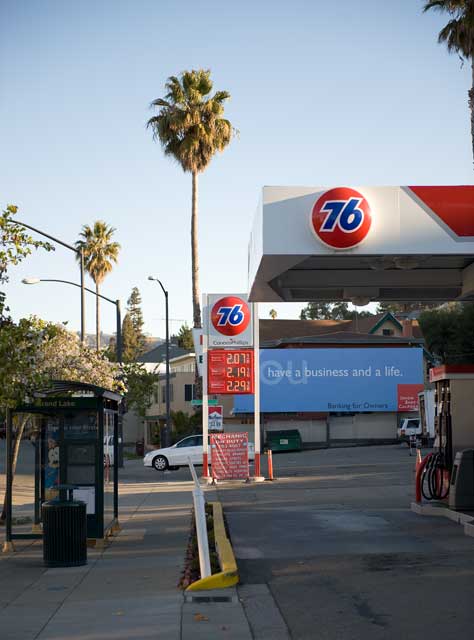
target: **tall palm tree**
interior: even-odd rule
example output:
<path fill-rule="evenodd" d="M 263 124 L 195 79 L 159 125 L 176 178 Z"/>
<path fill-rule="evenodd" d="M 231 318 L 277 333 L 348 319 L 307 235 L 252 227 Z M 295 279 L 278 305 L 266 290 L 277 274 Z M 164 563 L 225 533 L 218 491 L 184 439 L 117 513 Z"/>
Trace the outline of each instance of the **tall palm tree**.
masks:
<path fill-rule="evenodd" d="M 438 42 L 446 44 L 449 52 L 455 52 L 463 59 L 469 60 L 471 64 L 472 78 L 472 84 L 468 94 L 468 102 L 470 110 L 471 124 L 471 136 L 473 155 L 474 158 L 474 0 L 432 0 L 424 4 L 424 12 L 432 9 L 447 13 L 451 19 L 441 31 L 438 36 Z"/>
<path fill-rule="evenodd" d="M 184 171 L 192 173 L 192 205 L 191 228 L 193 321 L 194 327 L 201 327 L 201 319 L 199 281 L 198 239 L 197 227 L 198 217 L 198 174 L 204 171 L 217 151 L 222 151 L 230 142 L 234 133 L 231 123 L 223 117 L 225 101 L 231 97 L 227 91 L 218 91 L 210 96 L 213 86 L 210 76 L 210 70 L 200 70 L 183 71 L 180 77 L 172 76 L 167 79 L 165 98 L 158 98 L 151 103 L 151 107 L 158 107 L 158 114 L 148 120 L 147 127 L 152 128 L 154 140 L 159 140 L 164 150 L 165 155 L 169 155 L 179 163 Z"/>
<path fill-rule="evenodd" d="M 106 275 L 112 271 L 113 267 L 113 263 L 117 263 L 120 248 L 120 244 L 111 240 L 116 229 L 99 220 L 95 222 L 92 228 L 88 225 L 84 225 L 80 234 L 80 239 L 75 244 L 76 248 L 83 250 L 85 268 L 95 283 L 96 293 L 100 294 L 100 286 Z M 100 298 L 96 295 L 96 349 L 100 350 Z"/>

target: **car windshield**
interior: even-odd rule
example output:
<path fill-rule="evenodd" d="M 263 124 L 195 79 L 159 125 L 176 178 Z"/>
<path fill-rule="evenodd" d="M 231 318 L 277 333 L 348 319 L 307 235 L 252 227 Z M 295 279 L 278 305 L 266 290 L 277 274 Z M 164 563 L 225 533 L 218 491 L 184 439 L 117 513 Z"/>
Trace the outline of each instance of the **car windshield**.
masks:
<path fill-rule="evenodd" d="M 202 443 L 202 437 L 200 442 L 198 442 L 199 436 L 192 436 L 184 439 L 178 442 L 176 445 L 177 448 L 181 448 L 193 446 L 197 446 Z"/>

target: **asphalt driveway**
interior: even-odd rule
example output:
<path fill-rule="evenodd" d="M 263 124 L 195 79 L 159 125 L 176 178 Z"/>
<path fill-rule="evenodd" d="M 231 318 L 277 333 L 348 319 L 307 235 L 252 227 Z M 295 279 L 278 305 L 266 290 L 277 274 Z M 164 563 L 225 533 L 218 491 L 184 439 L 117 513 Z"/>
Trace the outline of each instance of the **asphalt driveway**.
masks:
<path fill-rule="evenodd" d="M 448 520 L 415 515 L 409 510 L 414 492 L 414 459 L 403 446 L 382 447 L 334 449 L 273 456 L 277 482 L 260 485 L 219 485 L 219 497 L 223 502 L 241 575 L 243 596 L 252 585 L 260 586 L 247 601 L 249 616 L 258 637 L 259 619 L 265 615 L 265 604 L 258 606 L 259 593 L 272 597 L 286 627 L 286 638 L 346 640 L 438 638 L 471 638 L 474 620 L 474 538 L 465 537 L 462 527 Z"/>

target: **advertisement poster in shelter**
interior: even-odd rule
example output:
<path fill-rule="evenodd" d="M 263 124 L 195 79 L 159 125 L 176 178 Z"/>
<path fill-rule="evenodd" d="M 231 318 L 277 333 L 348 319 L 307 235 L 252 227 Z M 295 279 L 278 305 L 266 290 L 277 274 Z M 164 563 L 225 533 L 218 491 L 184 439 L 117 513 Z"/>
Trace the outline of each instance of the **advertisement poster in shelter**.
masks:
<path fill-rule="evenodd" d="M 248 434 L 243 432 L 231 433 L 213 434 L 210 436 L 211 450 L 211 459 L 212 477 L 217 480 L 232 479 L 247 479 L 249 475 L 248 446 Z"/>

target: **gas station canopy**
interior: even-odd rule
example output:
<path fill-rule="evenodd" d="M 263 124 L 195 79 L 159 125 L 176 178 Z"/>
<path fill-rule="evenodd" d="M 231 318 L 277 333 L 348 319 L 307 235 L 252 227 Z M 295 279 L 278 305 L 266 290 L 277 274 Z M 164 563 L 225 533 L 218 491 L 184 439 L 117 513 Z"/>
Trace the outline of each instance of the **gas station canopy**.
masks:
<path fill-rule="evenodd" d="M 254 223 L 249 246 L 249 300 L 265 302 L 349 301 L 361 306 L 371 301 L 423 301 L 474 300 L 474 186 L 435 186 L 349 187 L 324 188 L 318 187 L 264 187 Z"/>

